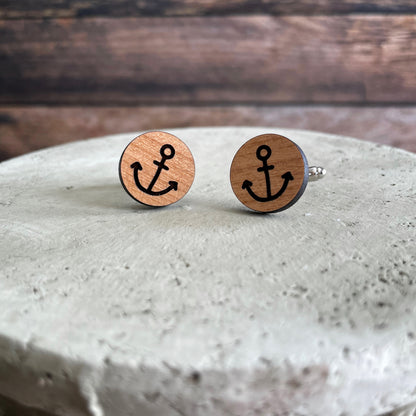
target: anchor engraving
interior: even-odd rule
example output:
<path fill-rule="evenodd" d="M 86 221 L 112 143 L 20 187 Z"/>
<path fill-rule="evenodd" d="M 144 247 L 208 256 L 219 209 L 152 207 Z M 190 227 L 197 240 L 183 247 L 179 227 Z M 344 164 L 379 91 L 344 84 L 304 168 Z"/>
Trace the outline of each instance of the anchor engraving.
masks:
<path fill-rule="evenodd" d="M 263 162 L 263 166 L 257 169 L 258 172 L 264 172 L 265 176 L 266 185 L 267 193 L 267 197 L 261 197 L 255 194 L 251 188 L 253 184 L 250 180 L 245 180 L 242 185 L 242 189 L 246 189 L 250 196 L 254 199 L 260 202 L 267 202 L 272 201 L 280 197 L 285 191 L 290 181 L 294 179 L 290 171 L 287 172 L 282 175 L 281 176 L 284 182 L 280 190 L 276 194 L 272 195 L 271 189 L 270 176 L 269 170 L 270 171 L 274 169 L 274 165 L 268 165 L 267 161 L 270 157 L 272 152 L 270 147 L 266 145 L 262 145 L 258 147 L 256 152 L 256 156 L 259 160 Z"/>
<path fill-rule="evenodd" d="M 169 170 L 169 167 L 165 165 L 166 160 L 173 158 L 175 154 L 175 150 L 173 146 L 169 144 L 164 144 L 160 149 L 160 153 L 162 157 L 160 161 L 153 160 L 153 163 L 158 167 L 154 176 L 148 187 L 146 189 L 140 182 L 138 172 L 139 170 L 143 170 L 141 164 L 137 161 L 132 164 L 131 167 L 134 173 L 134 178 L 136 186 L 142 191 L 150 195 L 157 196 L 163 195 L 173 190 L 177 191 L 178 187 L 178 183 L 175 181 L 169 181 L 169 185 L 166 189 L 159 191 L 154 191 L 152 190 L 159 177 L 162 170 Z"/>

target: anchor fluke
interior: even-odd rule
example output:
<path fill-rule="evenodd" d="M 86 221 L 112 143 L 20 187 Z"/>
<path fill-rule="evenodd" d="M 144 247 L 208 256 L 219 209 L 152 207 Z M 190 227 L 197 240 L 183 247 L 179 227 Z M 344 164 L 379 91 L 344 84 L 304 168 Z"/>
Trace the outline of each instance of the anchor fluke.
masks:
<path fill-rule="evenodd" d="M 253 184 L 251 181 L 247 180 L 245 180 L 242 185 L 242 189 L 246 189 L 250 188 Z"/>
<path fill-rule="evenodd" d="M 178 182 L 174 181 L 169 181 L 170 188 L 173 190 L 177 191 L 178 187 Z"/>
<path fill-rule="evenodd" d="M 133 165 L 132 163 L 130 167 L 133 169 L 143 170 L 142 169 L 142 168 L 141 164 L 137 161 L 133 163 Z"/>
<path fill-rule="evenodd" d="M 281 176 L 281 177 L 287 181 L 293 180 L 294 179 L 291 173 L 292 172 L 286 172 L 286 173 Z"/>

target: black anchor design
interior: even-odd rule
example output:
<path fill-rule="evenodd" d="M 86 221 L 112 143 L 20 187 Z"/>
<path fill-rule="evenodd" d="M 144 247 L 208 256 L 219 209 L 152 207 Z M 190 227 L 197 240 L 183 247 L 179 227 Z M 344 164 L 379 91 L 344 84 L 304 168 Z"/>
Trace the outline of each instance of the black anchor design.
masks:
<path fill-rule="evenodd" d="M 134 171 L 134 177 L 136 186 L 142 191 L 150 195 L 157 196 L 163 195 L 173 190 L 177 191 L 178 187 L 178 183 L 175 181 L 169 181 L 170 186 L 163 190 L 159 191 L 153 191 L 152 189 L 158 179 L 162 169 L 169 170 L 169 167 L 165 166 L 165 161 L 174 157 L 175 153 L 175 150 L 173 146 L 169 144 L 166 144 L 161 147 L 160 152 L 162 159 L 159 161 L 154 160 L 153 163 L 158 167 L 156 172 L 152 180 L 147 188 L 143 187 L 139 180 L 138 173 L 139 170 L 143 170 L 141 164 L 137 161 L 132 164 L 131 167 Z M 169 153 L 166 152 L 169 151 Z"/>
<path fill-rule="evenodd" d="M 290 171 L 287 172 L 281 176 L 285 180 L 280 190 L 274 195 L 272 195 L 271 190 L 270 178 L 269 171 L 274 169 L 274 165 L 268 165 L 267 161 L 270 157 L 272 152 L 270 147 L 266 145 L 262 145 L 258 147 L 256 153 L 256 157 L 263 162 L 263 166 L 258 168 L 257 171 L 262 172 L 262 170 L 265 174 L 267 193 L 267 197 L 260 197 L 252 191 L 251 186 L 253 185 L 251 181 L 245 180 L 242 185 L 242 189 L 246 189 L 252 198 L 260 202 L 267 202 L 272 201 L 276 199 L 282 195 L 285 191 L 288 185 L 289 181 L 294 179 Z M 267 152 L 263 155 L 261 154 L 263 151 Z"/>

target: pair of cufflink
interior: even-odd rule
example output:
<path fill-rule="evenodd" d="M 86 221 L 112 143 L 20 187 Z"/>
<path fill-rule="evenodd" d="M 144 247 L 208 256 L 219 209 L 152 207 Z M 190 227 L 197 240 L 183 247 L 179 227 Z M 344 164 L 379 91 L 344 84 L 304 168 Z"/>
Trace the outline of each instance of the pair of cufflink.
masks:
<path fill-rule="evenodd" d="M 324 176 L 326 172 L 322 167 L 309 167 L 304 153 L 296 144 L 286 137 L 275 134 L 263 134 L 250 139 L 237 151 L 231 164 L 230 175 L 231 186 L 237 198 L 250 209 L 261 212 L 276 212 L 285 210 L 294 204 L 302 195 L 309 180 L 315 180 Z M 131 141 L 124 150 L 120 159 L 119 168 L 120 181 L 127 193 L 134 199 L 143 204 L 156 207 L 167 206 L 180 200 L 189 190 L 195 177 L 195 163 L 191 152 L 183 141 L 171 134 L 159 131 L 153 131 L 142 134 Z"/>

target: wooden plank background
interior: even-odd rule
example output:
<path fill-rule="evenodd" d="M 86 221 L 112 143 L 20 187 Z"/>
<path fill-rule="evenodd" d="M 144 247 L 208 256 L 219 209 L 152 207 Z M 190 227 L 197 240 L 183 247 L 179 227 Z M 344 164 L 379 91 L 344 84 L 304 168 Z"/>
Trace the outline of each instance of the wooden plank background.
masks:
<path fill-rule="evenodd" d="M 335 16 L 330 18 L 319 16 L 307 17 L 235 16 L 229 17 L 159 18 L 101 18 L 4 21 L 0 28 L 0 57 L 6 57 L 1 66 L 1 103 L 83 104 L 106 105 L 171 103 L 175 104 L 212 103 L 291 103 L 295 102 L 342 103 L 411 103 L 416 95 L 416 53 L 416 16 Z"/>
<path fill-rule="evenodd" d="M 416 151 L 416 136 L 413 130 L 416 123 L 416 0 L 398 1 L 312 0 L 290 1 L 215 0 L 111 1 L 74 0 L 32 1 L 0 0 L 0 160 L 50 145 L 99 135 L 138 130 L 200 125 L 264 125 L 311 129 L 355 136 Z"/>

